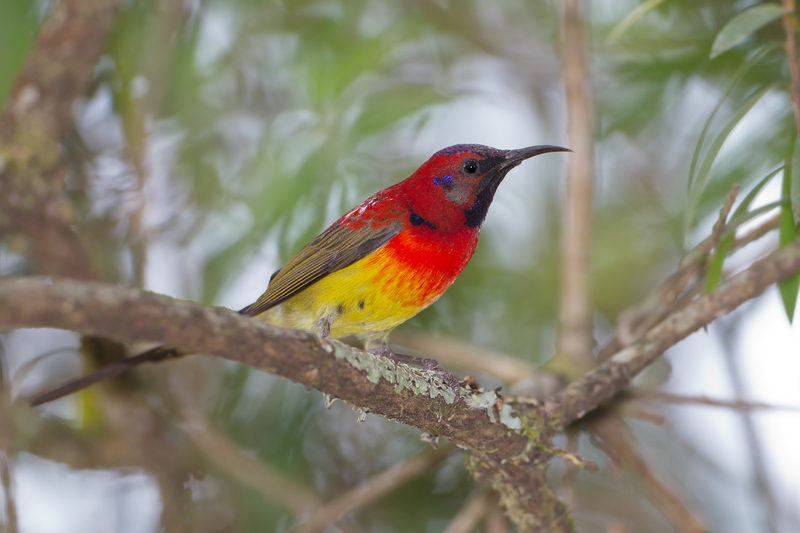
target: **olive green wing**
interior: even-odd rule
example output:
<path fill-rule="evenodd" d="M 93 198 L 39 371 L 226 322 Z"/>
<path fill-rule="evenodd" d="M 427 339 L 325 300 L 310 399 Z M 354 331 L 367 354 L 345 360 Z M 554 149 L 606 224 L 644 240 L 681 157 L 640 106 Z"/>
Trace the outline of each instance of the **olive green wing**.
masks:
<path fill-rule="evenodd" d="M 367 224 L 357 230 L 334 224 L 298 252 L 287 264 L 272 275 L 267 289 L 257 301 L 239 311 L 242 315 L 255 316 L 288 299 L 330 274 L 347 267 L 378 250 L 398 234 L 403 226 L 398 222 L 377 230 L 373 229 Z"/>

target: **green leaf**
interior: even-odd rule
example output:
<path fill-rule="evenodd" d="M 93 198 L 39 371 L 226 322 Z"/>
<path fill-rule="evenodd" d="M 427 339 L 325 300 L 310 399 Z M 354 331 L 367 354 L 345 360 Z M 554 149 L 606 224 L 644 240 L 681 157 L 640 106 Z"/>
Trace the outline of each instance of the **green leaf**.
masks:
<path fill-rule="evenodd" d="M 34 41 L 37 29 L 37 6 L 36 2 L 4 1 L 0 0 L 0 109 L 4 109 L 4 103 L 8 95 L 13 82 Z"/>
<path fill-rule="evenodd" d="M 790 323 L 792 322 L 800 288 L 800 271 L 789 278 L 779 283 L 778 286 L 787 316 Z M 800 229 L 795 224 L 790 201 L 783 205 L 781 213 L 779 231 L 779 245 L 783 247 L 795 241 L 800 234 Z M 797 165 L 800 161 L 793 161 L 794 149 L 797 138 L 796 133 L 793 138 L 787 158 L 782 181 L 782 196 L 789 196 L 791 192 L 792 164 Z"/>
<path fill-rule="evenodd" d="M 732 233 L 720 241 L 711 260 L 708 264 L 704 289 L 704 295 L 712 292 L 719 282 L 721 278 L 724 261 L 733 246 L 735 239 L 735 234 Z"/>
<path fill-rule="evenodd" d="M 713 59 L 733 46 L 740 40 L 778 18 L 788 13 L 787 10 L 776 4 L 768 3 L 757 5 L 743 11 L 727 22 L 717 35 L 712 47 L 710 58 Z"/>
<path fill-rule="evenodd" d="M 800 138 L 797 138 L 794 145 L 793 158 L 794 164 L 791 169 L 790 201 L 794 217 L 794 221 L 796 225 L 800 224 Z"/>
<path fill-rule="evenodd" d="M 689 198 L 684 219 L 684 235 L 688 233 L 694 222 L 695 216 L 713 164 L 723 145 L 733 130 L 758 101 L 773 88 L 773 83 L 753 93 L 736 111 L 729 121 L 721 131 L 711 145 L 702 163 L 689 193 Z"/>
<path fill-rule="evenodd" d="M 780 201 L 774 202 L 748 212 L 749 207 L 767 183 L 779 173 L 784 167 L 780 167 L 767 175 L 746 195 L 729 220 L 725 230 L 711 260 L 709 261 L 706 271 L 706 277 L 704 289 L 704 295 L 712 292 L 720 282 L 722 274 L 724 262 L 731 250 L 735 241 L 735 233 L 737 228 L 748 221 L 784 203 Z"/>
<path fill-rule="evenodd" d="M 759 50 L 748 60 L 738 68 L 731 78 L 722 95 L 706 121 L 697 142 L 690 167 L 687 191 L 691 191 L 697 163 L 706 136 L 713 120 L 722 107 L 724 102 L 733 91 L 736 86 L 757 63 L 769 53 L 775 50 L 782 49 L 782 44 L 776 42 L 764 46 Z"/>
<path fill-rule="evenodd" d="M 635 8 L 618 23 L 611 31 L 607 37 L 605 43 L 608 47 L 616 43 L 622 35 L 625 32 L 637 21 L 646 14 L 664 2 L 664 0 L 648 0 Z"/>
<path fill-rule="evenodd" d="M 789 203 L 789 198 L 783 197 L 778 200 L 762 206 L 746 213 L 741 214 L 731 218 L 722 236 L 727 236 L 739 227 L 753 219 L 771 210 L 785 205 Z"/>
<path fill-rule="evenodd" d="M 730 226 L 733 221 L 736 217 L 745 215 L 748 211 L 751 204 L 766 185 L 773 178 L 785 168 L 781 165 L 780 167 L 767 174 L 745 197 L 735 211 L 728 226 Z"/>

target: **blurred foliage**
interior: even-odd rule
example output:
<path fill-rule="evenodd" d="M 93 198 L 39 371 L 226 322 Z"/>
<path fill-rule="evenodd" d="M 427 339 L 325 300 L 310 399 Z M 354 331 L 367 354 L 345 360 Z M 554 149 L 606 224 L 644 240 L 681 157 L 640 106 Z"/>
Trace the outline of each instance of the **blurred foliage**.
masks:
<path fill-rule="evenodd" d="M 76 106 L 76 127 L 64 144 L 79 230 L 92 237 L 105 265 L 119 281 L 213 304 L 244 306 L 264 291 L 269 275 L 306 242 L 368 195 L 407 176 L 434 151 L 455 142 L 514 143 L 500 148 L 567 143 L 558 53 L 559 4 L 547 1 L 253 0 L 127 0 L 123 5 L 90 94 Z M 766 189 L 786 160 L 793 124 L 782 30 L 778 21 L 756 26 L 711 60 L 712 45 L 725 24 L 755 2 L 667 0 L 644 2 L 588 2 L 597 158 L 597 196 L 593 232 L 593 294 L 599 339 L 607 338 L 622 311 L 643 299 L 678 263 L 683 254 L 705 237 L 733 183 Z M 164 379 L 143 371 L 148 397 L 168 397 L 172 386 L 188 387 L 214 424 L 251 456 L 327 501 L 387 467 L 425 450 L 415 431 L 369 416 L 365 424 L 355 424 L 357 414 L 338 402 L 327 412 L 319 395 L 250 369 L 220 364 L 174 363 Z M 552 356 L 557 317 L 562 160 L 554 158 L 516 169 L 498 194 L 474 260 L 446 295 L 404 327 L 441 333 L 540 365 Z M 192 531 L 288 531 L 295 518 L 205 458 L 191 472 L 175 470 L 178 501 L 162 496 L 163 517 L 174 504 Z M 354 515 L 362 531 L 399 532 L 441 531 L 470 495 L 472 486 L 459 459 L 451 462 Z M 637 430 L 643 444 L 659 452 L 654 468 L 675 473 L 671 483 L 698 510 L 710 530 L 731 531 L 760 504 L 753 487 L 748 509 L 737 508 L 725 495 L 726 473 L 679 435 L 662 428 Z M 578 475 L 578 522 L 583 531 L 607 531 L 608 516 L 627 522 L 630 531 L 671 531 L 671 527 L 641 495 L 622 489 L 607 465 L 605 475 Z M 0 0 L 0 102 L 4 99 L 50 3 Z M 41 427 L 21 421 L 25 438 L 54 439 L 72 424 L 79 439 L 93 439 L 91 430 L 82 431 L 75 402 L 105 402 L 100 395 L 67 399 L 49 412 L 56 419 Z M 37 360 L 38 371 L 13 386 L 26 390 L 78 372 L 75 360 L 64 364 L 63 354 Z M 164 398 L 150 401 L 157 415 L 180 427 L 180 410 Z M 22 352 L 14 368 L 51 347 L 45 338 Z M 712 264 L 708 287 L 717 284 L 726 260 L 725 246 Z M 192 446 L 168 432 L 163 442 L 180 453 Z M 588 442 L 580 450 L 590 459 L 608 463 Z M 759 205 L 754 195 L 739 205 L 741 217 Z M 95 405 L 88 411 L 118 418 L 120 411 Z M 784 236 L 796 227 L 786 207 Z"/>

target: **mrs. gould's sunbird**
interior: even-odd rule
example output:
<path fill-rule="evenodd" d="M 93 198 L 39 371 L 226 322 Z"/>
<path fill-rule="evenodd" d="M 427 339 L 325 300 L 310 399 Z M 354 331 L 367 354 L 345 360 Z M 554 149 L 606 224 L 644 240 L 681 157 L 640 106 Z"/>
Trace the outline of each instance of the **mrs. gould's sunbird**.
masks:
<path fill-rule="evenodd" d="M 367 351 L 442 372 L 446 382 L 457 390 L 457 381 L 433 360 L 394 354 L 387 346 L 388 335 L 396 327 L 435 302 L 458 277 L 474 253 L 481 225 L 498 187 L 508 172 L 524 160 L 543 153 L 571 151 L 563 147 L 543 145 L 514 150 L 502 150 L 475 144 L 450 146 L 436 153 L 408 178 L 375 194 L 346 214 L 303 248 L 271 277 L 267 289 L 258 300 L 239 312 L 248 316 L 258 316 L 275 325 L 306 330 L 334 338 L 355 335 L 363 340 Z M 36 398 L 32 403 L 37 405 L 81 389 L 95 382 L 118 374 L 136 364 L 181 355 L 177 350 L 160 347 L 118 362 Z"/>

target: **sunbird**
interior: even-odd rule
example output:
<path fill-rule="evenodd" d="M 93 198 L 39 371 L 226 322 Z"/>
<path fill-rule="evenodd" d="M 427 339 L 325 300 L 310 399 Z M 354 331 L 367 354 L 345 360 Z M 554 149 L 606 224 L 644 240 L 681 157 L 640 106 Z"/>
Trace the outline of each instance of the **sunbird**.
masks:
<path fill-rule="evenodd" d="M 459 144 L 438 151 L 408 178 L 373 195 L 347 213 L 304 247 L 270 278 L 266 291 L 253 303 L 239 311 L 243 315 L 261 318 L 274 325 L 311 331 L 325 337 L 337 338 L 354 335 L 362 340 L 368 352 L 438 372 L 458 395 L 458 381 L 434 360 L 393 353 L 388 346 L 388 336 L 394 328 L 433 304 L 451 285 L 464 269 L 475 251 L 481 226 L 498 187 L 509 171 L 525 160 L 544 153 L 572 151 L 559 146 L 541 145 L 514 150 L 503 150 L 475 144 Z M 37 405 L 56 399 L 118 374 L 139 363 L 166 359 L 185 354 L 169 347 L 159 347 L 117 362 L 35 398 L 31 403 Z"/>

